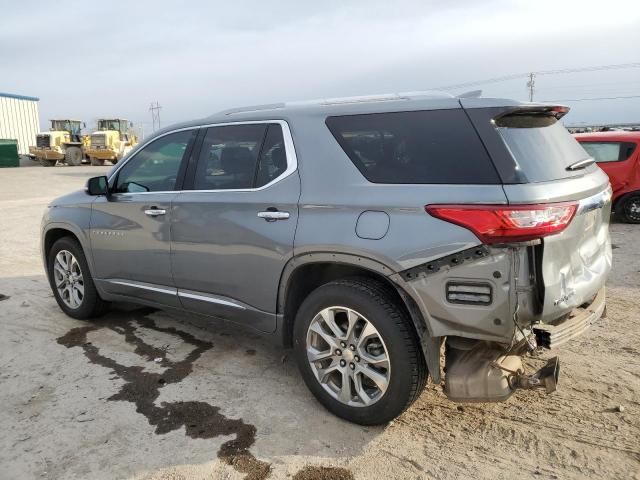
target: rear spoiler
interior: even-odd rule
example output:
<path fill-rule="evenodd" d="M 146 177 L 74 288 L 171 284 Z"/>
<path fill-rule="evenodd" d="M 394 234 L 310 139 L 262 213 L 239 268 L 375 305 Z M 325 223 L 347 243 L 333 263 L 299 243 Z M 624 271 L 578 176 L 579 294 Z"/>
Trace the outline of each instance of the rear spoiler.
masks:
<path fill-rule="evenodd" d="M 570 109 L 568 106 L 560 105 L 524 105 L 513 108 L 508 108 L 499 115 L 494 118 L 494 120 L 509 116 L 532 116 L 536 115 L 547 116 L 551 116 L 558 120 L 560 119 L 568 113 Z"/>

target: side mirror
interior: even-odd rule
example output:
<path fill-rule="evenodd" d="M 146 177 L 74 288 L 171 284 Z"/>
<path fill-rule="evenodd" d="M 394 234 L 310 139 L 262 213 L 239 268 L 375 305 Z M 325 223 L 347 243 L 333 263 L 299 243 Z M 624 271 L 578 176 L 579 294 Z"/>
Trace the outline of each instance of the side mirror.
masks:
<path fill-rule="evenodd" d="M 93 177 L 88 180 L 86 185 L 85 190 L 88 195 L 95 196 L 102 195 L 109 196 L 108 181 L 107 176 L 96 176 L 98 177 Z"/>

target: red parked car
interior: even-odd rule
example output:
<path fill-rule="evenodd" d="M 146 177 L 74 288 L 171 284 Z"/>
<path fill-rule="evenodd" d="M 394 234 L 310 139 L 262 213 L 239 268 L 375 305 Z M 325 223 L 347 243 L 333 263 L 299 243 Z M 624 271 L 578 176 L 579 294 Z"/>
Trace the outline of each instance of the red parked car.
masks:
<path fill-rule="evenodd" d="M 575 138 L 596 161 L 602 170 L 606 172 L 609 177 L 613 192 L 613 211 L 620 220 L 630 223 L 640 223 L 640 131 L 609 131 L 592 133 L 576 134 Z"/>

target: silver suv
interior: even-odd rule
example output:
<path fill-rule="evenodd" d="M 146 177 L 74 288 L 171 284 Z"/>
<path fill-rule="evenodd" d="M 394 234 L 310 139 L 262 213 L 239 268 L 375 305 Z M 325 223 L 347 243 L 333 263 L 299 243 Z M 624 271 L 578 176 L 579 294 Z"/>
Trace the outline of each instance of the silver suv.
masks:
<path fill-rule="evenodd" d="M 140 144 L 106 176 L 89 179 L 86 189 L 54 200 L 41 223 L 43 254 L 51 287 L 62 310 L 72 318 L 87 319 L 104 313 L 109 303 L 123 301 L 222 318 L 269 335 L 293 349 L 303 378 L 317 399 L 334 414 L 360 424 L 379 424 L 395 418 L 419 396 L 429 375 L 454 402 L 504 401 L 517 388 L 555 389 L 559 367 L 557 356 L 537 371 L 526 373 L 520 358 L 540 348 L 552 349 L 582 332 L 605 311 L 604 284 L 612 262 L 608 227 L 611 193 L 607 177 L 558 121 L 567 111 L 566 107 L 502 100 L 419 94 L 268 105 L 233 110 L 165 129 Z"/>

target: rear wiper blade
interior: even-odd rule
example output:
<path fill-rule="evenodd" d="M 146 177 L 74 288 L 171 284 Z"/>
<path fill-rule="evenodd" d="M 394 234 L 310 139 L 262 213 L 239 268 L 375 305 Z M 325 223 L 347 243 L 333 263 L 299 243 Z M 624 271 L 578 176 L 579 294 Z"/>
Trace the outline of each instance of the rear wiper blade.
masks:
<path fill-rule="evenodd" d="M 571 171 L 586 168 L 586 167 L 595 163 L 595 159 L 591 157 L 590 157 L 583 159 L 576 162 L 566 167 L 566 170 Z"/>

